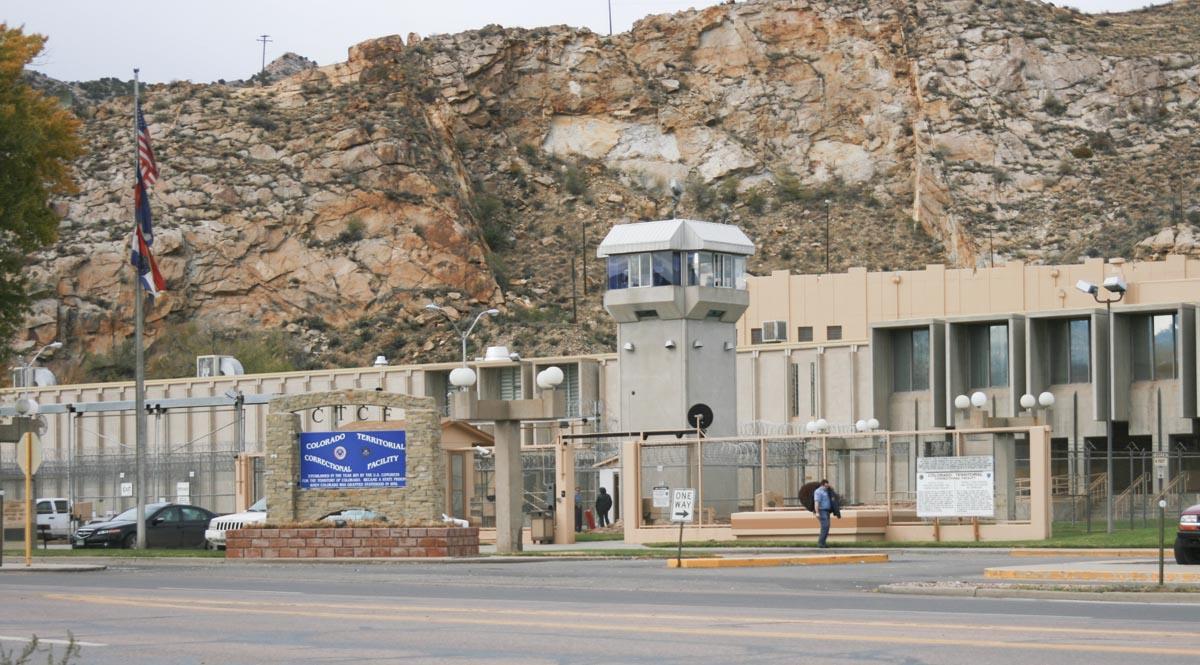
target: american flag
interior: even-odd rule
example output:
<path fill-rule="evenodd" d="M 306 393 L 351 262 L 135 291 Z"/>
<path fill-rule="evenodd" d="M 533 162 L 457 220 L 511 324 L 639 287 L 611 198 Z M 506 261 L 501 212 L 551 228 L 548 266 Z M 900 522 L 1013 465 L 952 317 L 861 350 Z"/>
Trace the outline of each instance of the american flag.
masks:
<path fill-rule="evenodd" d="M 154 239 L 148 189 L 157 179 L 158 173 L 150 140 L 149 132 L 139 102 L 136 107 L 137 127 L 137 144 L 138 164 L 135 174 L 134 201 L 135 205 L 135 229 L 131 239 L 131 263 L 136 269 L 146 291 L 154 298 L 165 290 L 165 282 L 150 249 Z"/>
<path fill-rule="evenodd" d="M 139 176 L 147 187 L 155 185 L 158 176 L 158 172 L 147 125 L 139 102 L 136 109 L 137 123 L 138 165 Z"/>

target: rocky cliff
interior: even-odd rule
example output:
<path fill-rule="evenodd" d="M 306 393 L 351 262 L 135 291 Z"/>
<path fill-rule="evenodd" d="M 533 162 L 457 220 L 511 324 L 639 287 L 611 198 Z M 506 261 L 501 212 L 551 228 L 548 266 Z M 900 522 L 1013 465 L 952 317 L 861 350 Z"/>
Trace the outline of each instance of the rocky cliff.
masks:
<path fill-rule="evenodd" d="M 171 291 L 149 310 L 151 334 L 170 321 L 194 320 L 218 328 L 279 327 L 294 333 L 325 363 L 363 364 L 379 352 L 396 361 L 457 357 L 457 337 L 421 306 L 432 300 L 461 311 L 496 305 L 507 314 L 483 329 L 477 342 L 501 341 L 528 355 L 610 349 L 614 333 L 598 304 L 602 281 L 594 247 L 612 223 L 673 215 L 738 223 L 761 245 L 750 269 L 812 271 L 856 265 L 879 269 L 919 267 L 934 261 L 969 266 L 996 260 L 1075 261 L 1080 256 L 1178 251 L 1200 220 L 1197 204 L 1200 102 L 1200 3 L 1190 0 L 1127 14 L 1088 15 L 1025 0 L 813 1 L 759 0 L 643 19 L 628 33 L 607 37 L 563 26 L 522 31 L 492 27 L 455 35 L 378 39 L 351 47 L 345 64 L 280 68 L 258 83 L 152 85 L 143 96 L 163 175 L 154 196 L 158 255 Z M 85 122 L 89 154 L 77 164 L 82 193 L 58 204 L 64 216 L 60 242 L 37 257 L 33 274 L 45 290 L 29 323 L 28 340 L 71 339 L 80 351 L 102 351 L 131 330 L 132 280 L 126 261 L 132 170 L 129 96 L 72 96 Z M 683 186 L 678 202 L 670 194 L 672 180 Z"/>

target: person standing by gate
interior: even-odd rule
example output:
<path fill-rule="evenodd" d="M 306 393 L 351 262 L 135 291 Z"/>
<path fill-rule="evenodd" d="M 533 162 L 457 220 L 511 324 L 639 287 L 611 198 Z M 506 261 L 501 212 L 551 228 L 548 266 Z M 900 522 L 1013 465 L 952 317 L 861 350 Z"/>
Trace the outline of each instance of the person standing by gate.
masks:
<path fill-rule="evenodd" d="M 574 509 L 575 531 L 578 532 L 582 532 L 583 520 L 583 505 L 582 507 L 583 497 L 581 491 L 577 489 L 574 496 Z"/>
<path fill-rule="evenodd" d="M 612 507 L 612 497 L 607 493 L 606 488 L 600 486 L 599 492 L 595 501 L 595 507 L 597 514 L 598 523 L 600 527 L 608 526 L 610 523 L 608 516 L 608 512 Z"/>
<path fill-rule="evenodd" d="M 814 491 L 813 498 L 814 507 L 817 514 L 820 526 L 820 533 L 818 541 L 818 547 L 823 548 L 827 547 L 827 539 L 830 526 L 830 516 L 833 509 L 833 491 L 826 479 L 822 479 L 818 488 Z"/>

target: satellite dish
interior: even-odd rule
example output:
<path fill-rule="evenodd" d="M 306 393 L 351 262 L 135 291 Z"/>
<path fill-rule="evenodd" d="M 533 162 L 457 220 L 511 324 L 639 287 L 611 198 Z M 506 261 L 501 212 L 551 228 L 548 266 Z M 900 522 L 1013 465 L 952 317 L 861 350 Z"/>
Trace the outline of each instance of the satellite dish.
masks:
<path fill-rule="evenodd" d="M 712 409 L 708 405 L 701 403 L 697 403 L 690 408 L 687 414 L 688 427 L 697 427 L 697 420 L 699 420 L 699 428 L 704 431 L 713 424 L 714 416 Z"/>

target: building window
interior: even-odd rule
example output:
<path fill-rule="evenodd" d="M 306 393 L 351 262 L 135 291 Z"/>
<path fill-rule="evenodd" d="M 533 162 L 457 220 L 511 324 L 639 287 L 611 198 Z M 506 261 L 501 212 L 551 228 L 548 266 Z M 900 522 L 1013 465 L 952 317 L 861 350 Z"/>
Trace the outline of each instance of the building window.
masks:
<path fill-rule="evenodd" d="M 707 252 L 688 252 L 685 259 L 687 276 L 686 285 L 742 289 L 746 289 L 745 257 L 736 255 Z"/>
<path fill-rule="evenodd" d="M 680 254 L 672 252 L 653 252 L 652 257 L 653 271 L 653 286 L 665 286 L 680 285 Z"/>
<path fill-rule="evenodd" d="M 751 344 L 762 344 L 762 328 L 752 328 L 750 332 L 751 334 Z"/>
<path fill-rule="evenodd" d="M 1177 377 L 1175 352 L 1176 328 L 1176 315 L 1172 313 L 1133 317 L 1131 329 L 1132 357 L 1134 380 L 1169 380 Z"/>
<path fill-rule="evenodd" d="M 630 288 L 647 287 L 653 285 L 652 259 L 651 254 L 643 254 L 629 255 L 629 274 L 628 283 Z"/>
<path fill-rule="evenodd" d="M 607 260 L 607 281 L 609 290 L 655 286 L 704 286 L 726 288 L 746 289 L 745 256 L 707 252 L 681 252 L 659 251 L 653 252 L 609 256 Z"/>
<path fill-rule="evenodd" d="M 930 360 L 929 331 L 926 327 L 892 331 L 893 392 L 920 391 L 929 389 Z"/>
<path fill-rule="evenodd" d="M 625 255 L 609 256 L 607 262 L 608 288 L 611 290 L 623 289 L 628 288 L 628 269 L 629 257 Z"/>
<path fill-rule="evenodd" d="M 810 326 L 800 326 L 798 329 L 798 333 L 797 338 L 799 342 L 813 342 L 813 328 Z"/>
<path fill-rule="evenodd" d="M 522 399 L 521 380 L 521 367 L 519 366 L 497 368 L 500 400 L 515 400 Z"/>
<path fill-rule="evenodd" d="M 1084 317 L 1079 319 L 1059 320 L 1050 322 L 1051 363 L 1051 384 L 1086 383 L 1090 381 L 1090 321 Z"/>
<path fill-rule="evenodd" d="M 789 413 L 790 417 L 797 417 L 800 415 L 799 410 L 799 365 L 795 363 L 789 363 Z"/>
<path fill-rule="evenodd" d="M 1008 385 L 1008 365 L 1009 361 L 1008 330 L 1007 324 L 986 324 L 967 327 L 968 375 L 968 383 L 971 388 L 999 387 Z"/>
<path fill-rule="evenodd" d="M 580 416 L 580 397 L 579 368 L 578 364 L 571 363 L 557 366 L 564 372 L 563 388 L 565 389 L 565 398 L 566 416 L 570 418 L 576 418 Z"/>
<path fill-rule="evenodd" d="M 827 330 L 826 339 L 831 341 L 842 340 L 842 327 L 839 325 L 835 326 L 827 326 Z"/>

